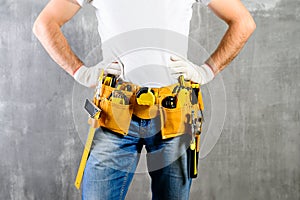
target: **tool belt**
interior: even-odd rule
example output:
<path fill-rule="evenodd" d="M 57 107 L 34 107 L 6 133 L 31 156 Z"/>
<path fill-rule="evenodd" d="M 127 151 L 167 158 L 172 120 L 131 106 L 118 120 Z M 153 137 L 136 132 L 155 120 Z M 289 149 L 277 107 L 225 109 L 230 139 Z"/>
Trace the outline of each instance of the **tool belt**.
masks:
<path fill-rule="evenodd" d="M 165 139 L 175 137 L 183 134 L 192 132 L 193 121 L 191 113 L 198 113 L 199 109 L 201 111 L 204 109 L 201 92 L 199 84 L 188 81 L 184 81 L 183 78 L 178 83 L 159 88 L 151 88 L 143 87 L 127 82 L 115 82 L 112 84 L 112 80 L 106 81 L 107 76 L 102 82 L 100 97 L 97 99 L 94 98 L 94 104 L 101 109 L 100 116 L 96 118 L 89 117 L 88 123 L 95 128 L 104 127 L 120 134 L 125 135 L 127 134 L 132 116 L 133 115 L 143 119 L 151 119 L 159 116 L 161 120 L 161 130 L 162 138 Z M 196 119 L 197 122 L 201 122 L 201 119 Z"/>

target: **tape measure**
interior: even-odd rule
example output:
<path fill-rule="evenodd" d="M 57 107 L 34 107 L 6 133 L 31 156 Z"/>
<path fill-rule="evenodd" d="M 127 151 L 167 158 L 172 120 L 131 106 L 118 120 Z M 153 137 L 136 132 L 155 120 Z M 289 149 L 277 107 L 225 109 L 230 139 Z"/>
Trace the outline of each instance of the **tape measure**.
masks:
<path fill-rule="evenodd" d="M 136 99 L 138 104 L 141 105 L 154 105 L 155 101 L 155 98 L 154 91 L 147 87 L 143 87 L 141 88 L 140 88 L 136 95 Z"/>

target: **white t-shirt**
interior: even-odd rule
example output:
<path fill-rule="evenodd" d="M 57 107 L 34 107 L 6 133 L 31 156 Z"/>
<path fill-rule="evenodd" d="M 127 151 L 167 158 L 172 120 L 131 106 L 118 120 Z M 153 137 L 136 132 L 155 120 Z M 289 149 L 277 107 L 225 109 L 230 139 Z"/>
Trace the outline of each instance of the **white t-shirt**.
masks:
<path fill-rule="evenodd" d="M 103 57 L 106 62 L 117 60 L 123 62 L 124 68 L 122 78 L 128 81 L 144 86 L 155 87 L 159 87 L 172 84 L 178 81 L 170 77 L 170 73 L 166 67 L 171 55 L 175 54 L 186 59 L 188 47 L 188 38 L 190 25 L 190 21 L 192 16 L 192 4 L 197 0 L 94 0 L 90 3 L 95 7 L 98 21 L 98 29 L 102 43 Z M 77 0 L 82 7 L 88 0 Z M 200 0 L 201 3 L 207 5 L 210 0 Z"/>

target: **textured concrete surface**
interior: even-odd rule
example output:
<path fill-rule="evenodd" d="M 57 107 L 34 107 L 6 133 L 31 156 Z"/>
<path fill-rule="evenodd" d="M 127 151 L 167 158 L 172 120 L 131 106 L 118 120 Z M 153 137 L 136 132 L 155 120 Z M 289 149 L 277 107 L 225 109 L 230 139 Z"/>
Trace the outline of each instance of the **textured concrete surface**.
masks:
<path fill-rule="evenodd" d="M 226 119 L 221 137 L 213 150 L 206 158 L 201 160 L 200 176 L 192 185 L 191 200 L 258 200 L 296 200 L 300 199 L 300 84 L 300 13 L 300 2 L 296 0 L 285 1 L 273 0 L 251 1 L 243 1 L 252 13 L 257 24 L 257 30 L 237 59 L 222 73 L 226 91 L 227 105 Z M 85 115 L 76 116 L 82 110 L 78 96 L 79 91 L 90 92 L 79 86 L 51 60 L 31 32 L 33 22 L 47 1 L 33 1 L 1 0 L 0 9 L 0 121 L 0 199 L 10 200 L 53 199 L 80 199 L 80 192 L 76 191 L 73 183 L 83 147 L 82 142 L 86 133 Z M 91 7 L 86 7 L 70 22 L 63 29 L 75 52 L 86 62 L 94 63 L 93 56 L 89 52 L 98 45 L 100 40 L 97 35 Z M 223 22 L 219 21 L 212 13 L 202 6 L 195 5 L 191 31 L 191 37 L 201 43 L 209 52 L 213 51 L 226 28 Z M 148 174 L 136 174 L 127 196 L 127 200 L 151 199 Z M 101 50 L 92 53 L 101 58 Z"/>

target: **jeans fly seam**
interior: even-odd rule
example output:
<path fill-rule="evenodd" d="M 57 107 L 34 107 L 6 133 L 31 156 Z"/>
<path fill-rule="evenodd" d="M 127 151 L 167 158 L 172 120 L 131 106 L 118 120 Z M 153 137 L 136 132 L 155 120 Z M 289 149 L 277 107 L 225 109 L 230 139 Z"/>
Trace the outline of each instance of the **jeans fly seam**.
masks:
<path fill-rule="evenodd" d="M 128 175 L 132 169 L 133 165 L 130 165 L 128 168 L 127 172 L 124 179 L 121 189 L 120 196 L 120 200 L 122 200 L 122 195 L 123 197 L 124 190 L 128 177 Z"/>

